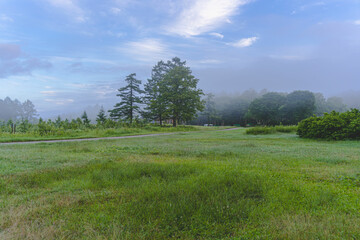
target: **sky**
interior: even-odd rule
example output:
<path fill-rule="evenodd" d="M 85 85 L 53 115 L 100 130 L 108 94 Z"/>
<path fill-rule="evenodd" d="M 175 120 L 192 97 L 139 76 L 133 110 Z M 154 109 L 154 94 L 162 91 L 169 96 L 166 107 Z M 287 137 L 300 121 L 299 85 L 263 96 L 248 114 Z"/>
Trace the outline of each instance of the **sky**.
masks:
<path fill-rule="evenodd" d="M 168 60 L 176 56 L 184 60 L 199 80 L 199 87 L 207 93 L 229 93 L 242 92 L 248 89 L 290 92 L 294 90 L 307 90 L 324 93 L 326 97 L 350 91 L 360 91 L 360 0 L 150 0 L 0 0 L 0 98 L 10 97 L 24 101 L 29 98 L 35 105 L 41 116 L 47 117 L 63 113 L 80 111 L 86 107 L 98 104 L 109 108 L 119 101 L 116 96 L 117 89 L 123 86 L 125 77 L 134 72 L 143 83 L 150 77 L 152 68 L 159 60 Z"/>

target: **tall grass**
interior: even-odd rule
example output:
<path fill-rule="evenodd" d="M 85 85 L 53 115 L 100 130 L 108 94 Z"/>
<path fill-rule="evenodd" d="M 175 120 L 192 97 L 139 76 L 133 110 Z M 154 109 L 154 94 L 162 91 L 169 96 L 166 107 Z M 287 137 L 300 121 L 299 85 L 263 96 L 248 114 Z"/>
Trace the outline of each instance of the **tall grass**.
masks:
<path fill-rule="evenodd" d="M 68 143 L 54 143 L 11 146 L 0 146 L 0 239 L 356 239 L 360 237 L 359 194 L 360 142 L 321 142 L 301 139 L 291 133 L 252 137 L 246 134 L 244 129 L 232 131 L 218 132 L 213 131 L 147 138 Z"/>

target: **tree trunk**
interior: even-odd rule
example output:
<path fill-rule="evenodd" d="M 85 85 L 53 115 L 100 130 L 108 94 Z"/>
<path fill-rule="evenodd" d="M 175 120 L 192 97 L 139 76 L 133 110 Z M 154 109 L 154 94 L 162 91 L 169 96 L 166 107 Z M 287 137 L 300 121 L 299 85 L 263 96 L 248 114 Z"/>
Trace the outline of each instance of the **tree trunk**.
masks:
<path fill-rule="evenodd" d="M 177 127 L 177 119 L 175 117 L 173 120 L 173 127 Z"/>

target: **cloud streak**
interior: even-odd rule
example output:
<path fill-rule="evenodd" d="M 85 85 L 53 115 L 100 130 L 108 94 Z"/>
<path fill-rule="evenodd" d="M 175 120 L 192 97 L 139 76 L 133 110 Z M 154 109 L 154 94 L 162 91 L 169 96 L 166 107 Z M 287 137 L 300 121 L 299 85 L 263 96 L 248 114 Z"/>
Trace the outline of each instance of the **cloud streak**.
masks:
<path fill-rule="evenodd" d="M 71 16 L 75 21 L 80 23 L 88 21 L 87 20 L 87 19 L 83 10 L 83 9 L 78 6 L 74 0 L 45 0 L 53 6 L 57 8 L 62 9 L 66 14 Z"/>
<path fill-rule="evenodd" d="M 168 58 L 172 56 L 171 52 L 166 45 L 159 40 L 158 39 L 154 39 L 148 38 L 150 39 L 144 39 L 137 41 L 129 42 L 125 43 L 122 47 L 118 48 L 119 51 L 137 60 L 147 62 L 152 62 L 157 61 L 160 59 Z"/>
<path fill-rule="evenodd" d="M 211 31 L 217 28 L 223 24 L 229 22 L 229 18 L 235 15 L 240 7 L 250 2 L 249 0 L 193 0 L 191 6 L 186 7 L 180 14 L 176 21 L 166 28 L 166 31 L 171 34 L 180 35 L 186 37 L 190 37 L 200 35 L 207 32 Z"/>
<path fill-rule="evenodd" d="M 224 38 L 224 35 L 223 35 L 219 33 L 213 32 L 214 33 L 209 33 L 209 35 L 222 39 Z"/>
<path fill-rule="evenodd" d="M 228 43 L 227 45 L 239 48 L 243 48 L 248 47 L 254 44 L 259 38 L 257 37 L 251 37 L 249 38 L 245 38 L 241 39 L 238 41 L 232 43 Z"/>

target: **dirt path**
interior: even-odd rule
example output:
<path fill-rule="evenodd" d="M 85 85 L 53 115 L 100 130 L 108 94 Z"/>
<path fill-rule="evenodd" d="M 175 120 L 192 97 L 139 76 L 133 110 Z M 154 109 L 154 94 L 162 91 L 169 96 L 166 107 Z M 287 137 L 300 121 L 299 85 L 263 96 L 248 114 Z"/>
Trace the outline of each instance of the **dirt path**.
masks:
<path fill-rule="evenodd" d="M 134 138 L 151 137 L 156 136 L 171 135 L 183 133 L 192 133 L 190 132 L 173 132 L 169 133 L 162 133 L 154 134 L 134 135 L 127 136 L 111 137 L 89 138 L 73 139 L 51 140 L 44 140 L 32 141 L 16 142 L 12 142 L 0 143 L 0 146 L 5 145 L 12 145 L 27 144 L 46 143 L 50 143 L 69 142 L 74 142 L 89 141 L 108 140 L 119 139 Z M 229 128 L 231 129 L 214 130 L 217 131 L 225 131 L 241 129 L 239 128 Z M 199 132 L 201 131 L 197 131 L 195 132 Z"/>

